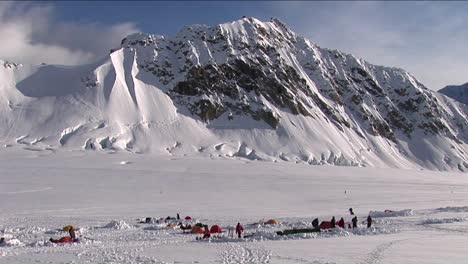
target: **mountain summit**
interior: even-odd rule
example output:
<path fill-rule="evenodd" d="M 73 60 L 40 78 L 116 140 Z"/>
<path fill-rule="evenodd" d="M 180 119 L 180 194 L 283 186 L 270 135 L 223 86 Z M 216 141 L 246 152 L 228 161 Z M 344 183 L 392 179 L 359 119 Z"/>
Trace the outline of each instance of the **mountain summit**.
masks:
<path fill-rule="evenodd" d="M 3 62 L 0 67 L 0 91 L 4 99 L 0 104 L 0 135 L 5 145 L 16 144 L 30 145 L 40 149 L 69 148 L 74 149 L 123 151 L 177 155 L 198 155 L 210 157 L 231 157 L 275 161 L 292 161 L 300 163 L 409 168 L 425 168 L 435 170 L 468 170 L 468 106 L 456 103 L 444 96 L 427 88 L 406 71 L 396 68 L 377 66 L 340 51 L 325 49 L 298 35 L 276 18 L 266 23 L 248 16 L 240 20 L 215 26 L 197 25 L 185 27 L 173 37 L 168 37 L 143 33 L 133 34 L 123 39 L 120 47 L 111 50 L 110 56 L 94 64 L 72 67 L 48 65 L 26 66 Z"/>
<path fill-rule="evenodd" d="M 439 92 L 460 102 L 468 105 L 468 83 L 466 83 L 462 85 L 449 85 L 441 89 Z"/>

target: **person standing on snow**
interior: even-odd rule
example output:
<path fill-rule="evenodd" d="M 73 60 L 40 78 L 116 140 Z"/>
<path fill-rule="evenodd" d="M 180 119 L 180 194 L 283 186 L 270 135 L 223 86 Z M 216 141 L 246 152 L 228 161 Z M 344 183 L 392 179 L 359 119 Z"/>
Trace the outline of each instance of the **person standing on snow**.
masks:
<path fill-rule="evenodd" d="M 331 228 L 335 228 L 336 226 L 336 221 L 334 215 L 331 220 Z"/>
<path fill-rule="evenodd" d="M 241 238 L 241 236 L 244 231 L 244 228 L 243 227 L 239 222 L 236 226 L 236 233 L 238 236 L 238 238 Z"/>
<path fill-rule="evenodd" d="M 354 215 L 353 209 L 351 208 L 349 208 L 349 211 L 350 215 Z"/>
<path fill-rule="evenodd" d="M 337 222 L 339 223 L 337 223 L 339 227 L 344 228 L 345 226 L 345 222 L 343 218 L 343 217 Z"/>
<path fill-rule="evenodd" d="M 76 239 L 76 236 L 73 226 L 71 226 L 69 230 L 69 234 L 73 241 L 74 240 Z"/>
<path fill-rule="evenodd" d="M 356 215 L 352 220 L 352 228 L 354 228 L 352 229 L 357 228 L 357 224 L 358 220 Z"/>
<path fill-rule="evenodd" d="M 319 228 L 319 220 L 320 219 L 316 218 L 312 221 L 312 224 L 313 228 Z"/>
<path fill-rule="evenodd" d="M 370 228 L 372 224 L 372 219 L 370 215 L 367 217 L 367 228 Z"/>
<path fill-rule="evenodd" d="M 211 235 L 210 229 L 209 229 L 208 225 L 205 225 L 204 228 L 204 235 L 202 239 L 209 239 Z"/>

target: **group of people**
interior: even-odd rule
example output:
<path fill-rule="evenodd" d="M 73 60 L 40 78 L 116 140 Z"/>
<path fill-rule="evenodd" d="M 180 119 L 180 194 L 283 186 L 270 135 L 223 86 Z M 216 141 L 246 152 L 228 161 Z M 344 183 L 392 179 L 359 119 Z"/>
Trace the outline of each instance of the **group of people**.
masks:
<path fill-rule="evenodd" d="M 330 228 L 336 228 L 336 226 L 340 227 L 341 228 L 345 228 L 345 221 L 343 217 L 342 216 L 338 222 L 336 222 L 335 216 L 333 216 L 329 223 L 330 223 Z M 349 207 L 349 212 L 351 216 L 353 216 L 350 223 L 348 223 L 348 228 L 353 228 L 353 229 L 358 227 L 358 221 L 357 217 L 354 213 L 353 209 Z M 312 226 L 315 228 L 321 228 L 319 224 L 319 220 L 320 219 L 316 218 L 312 221 Z M 367 228 L 370 228 L 372 225 L 372 218 L 369 214 L 366 220 L 367 222 Z"/>

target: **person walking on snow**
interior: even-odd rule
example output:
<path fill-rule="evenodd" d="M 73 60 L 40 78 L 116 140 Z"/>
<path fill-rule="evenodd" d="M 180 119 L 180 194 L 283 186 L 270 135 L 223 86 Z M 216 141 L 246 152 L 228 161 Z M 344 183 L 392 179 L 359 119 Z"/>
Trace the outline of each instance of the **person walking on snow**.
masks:
<path fill-rule="evenodd" d="M 336 221 L 334 215 L 331 220 L 331 228 L 335 228 L 336 226 Z"/>
<path fill-rule="evenodd" d="M 372 224 L 372 219 L 370 215 L 367 217 L 367 228 L 370 228 Z"/>
<path fill-rule="evenodd" d="M 244 228 L 243 227 L 239 222 L 236 227 L 236 233 L 238 236 L 238 238 L 241 238 L 241 236 L 244 231 Z"/>

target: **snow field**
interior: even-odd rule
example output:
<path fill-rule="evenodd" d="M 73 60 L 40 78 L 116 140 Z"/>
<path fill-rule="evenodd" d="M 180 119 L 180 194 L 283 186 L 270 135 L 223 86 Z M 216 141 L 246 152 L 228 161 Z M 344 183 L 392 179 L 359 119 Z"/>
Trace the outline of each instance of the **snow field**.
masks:
<path fill-rule="evenodd" d="M 468 229 L 467 180 L 463 174 L 404 170 L 317 166 L 283 163 L 251 162 L 247 160 L 205 159 L 113 153 L 87 153 L 83 151 L 67 151 L 47 152 L 32 156 L 30 151 L 11 146 L 0 153 L 0 211 L 0 236 L 5 237 L 9 244 L 0 247 L 0 263 L 287 263 L 464 263 Z M 195 240 L 195 236 L 163 225 L 138 223 L 141 218 L 174 216 L 177 212 L 183 217 L 189 215 L 208 225 L 219 224 L 225 229 L 240 221 L 251 236 L 241 240 L 225 237 L 200 242 Z M 360 228 L 356 230 L 338 229 L 318 234 L 300 234 L 284 237 L 275 235 L 277 230 L 310 227 L 312 219 L 328 220 L 333 216 L 349 221 L 348 207 L 353 208 L 359 219 Z M 70 224 L 79 227 L 77 233 L 82 243 L 67 245 L 57 245 L 47 242 L 50 237 L 58 238 L 67 234 L 59 229 Z M 383 212 L 392 209 L 395 215 L 375 215 L 372 229 L 365 229 L 363 222 L 370 211 Z M 277 226 L 266 226 L 259 223 L 273 218 L 281 223 Z M 124 167 L 120 161 L 129 161 Z"/>

